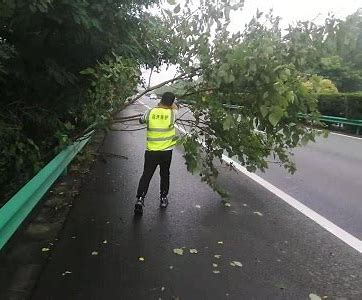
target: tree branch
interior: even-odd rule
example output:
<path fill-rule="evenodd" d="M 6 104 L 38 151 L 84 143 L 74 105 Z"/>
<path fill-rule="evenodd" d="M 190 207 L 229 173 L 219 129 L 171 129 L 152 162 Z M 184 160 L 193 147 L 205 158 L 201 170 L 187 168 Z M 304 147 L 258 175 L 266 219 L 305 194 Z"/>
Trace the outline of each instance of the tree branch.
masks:
<path fill-rule="evenodd" d="M 195 76 L 197 72 L 197 71 L 201 70 L 200 66 L 199 68 L 196 68 L 189 73 L 183 73 L 178 76 L 163 82 L 152 87 L 147 88 L 146 90 L 139 94 L 134 98 L 131 101 L 132 104 L 134 102 L 143 96 L 147 93 L 151 91 L 159 88 L 169 83 L 171 83 L 178 80 Z"/>
<path fill-rule="evenodd" d="M 147 88 L 150 88 L 151 79 L 153 72 L 153 68 L 152 66 L 151 71 L 149 77 L 148 84 Z"/>

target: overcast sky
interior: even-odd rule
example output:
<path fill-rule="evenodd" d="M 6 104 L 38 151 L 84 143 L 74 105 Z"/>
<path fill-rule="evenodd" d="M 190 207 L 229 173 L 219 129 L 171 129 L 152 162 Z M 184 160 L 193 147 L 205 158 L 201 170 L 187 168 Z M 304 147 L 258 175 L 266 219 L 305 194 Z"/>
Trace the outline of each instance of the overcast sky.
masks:
<path fill-rule="evenodd" d="M 321 23 L 327 16 L 330 11 L 338 18 L 344 18 L 354 12 L 359 8 L 362 8 L 362 0 L 245 0 L 244 10 L 240 13 L 231 15 L 231 21 L 230 30 L 235 31 L 242 30 L 245 24 L 250 21 L 257 9 L 264 12 L 268 12 L 272 8 L 275 16 L 280 16 L 282 19 L 281 25 L 287 27 L 288 24 L 294 23 L 298 20 L 314 20 L 315 23 Z M 151 86 L 173 77 L 176 69 L 171 67 L 169 71 L 162 71 L 160 74 L 154 73 L 151 80 Z M 149 72 L 145 71 L 144 76 L 148 78 Z"/>

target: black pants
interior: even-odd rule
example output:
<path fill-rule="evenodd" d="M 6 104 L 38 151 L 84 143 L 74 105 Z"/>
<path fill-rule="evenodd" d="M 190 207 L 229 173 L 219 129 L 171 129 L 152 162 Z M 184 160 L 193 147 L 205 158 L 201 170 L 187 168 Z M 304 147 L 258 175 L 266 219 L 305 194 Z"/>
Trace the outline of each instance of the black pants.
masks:
<path fill-rule="evenodd" d="M 145 197 L 149 188 L 149 184 L 156 169 L 159 164 L 160 168 L 160 197 L 167 196 L 169 189 L 169 184 L 170 170 L 169 172 L 172 156 L 172 150 L 168 150 L 166 151 L 146 151 L 145 154 L 144 168 L 142 176 L 140 180 L 137 192 L 137 197 Z"/>

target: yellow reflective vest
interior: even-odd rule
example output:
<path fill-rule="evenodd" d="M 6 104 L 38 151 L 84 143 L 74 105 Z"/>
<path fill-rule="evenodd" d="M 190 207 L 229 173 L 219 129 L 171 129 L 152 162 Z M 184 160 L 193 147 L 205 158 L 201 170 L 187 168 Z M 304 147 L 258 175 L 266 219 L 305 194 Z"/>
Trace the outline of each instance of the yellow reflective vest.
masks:
<path fill-rule="evenodd" d="M 177 138 L 175 129 L 174 125 L 175 121 L 175 115 L 172 109 L 169 109 L 160 107 L 156 107 L 149 110 L 145 117 L 145 119 L 147 126 L 147 151 L 161 151 L 171 149 L 176 143 Z"/>

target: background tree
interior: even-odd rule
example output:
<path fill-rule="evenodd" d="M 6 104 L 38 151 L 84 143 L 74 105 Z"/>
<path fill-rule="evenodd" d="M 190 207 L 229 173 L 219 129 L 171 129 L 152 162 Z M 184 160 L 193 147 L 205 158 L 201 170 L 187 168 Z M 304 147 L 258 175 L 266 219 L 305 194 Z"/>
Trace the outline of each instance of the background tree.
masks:
<path fill-rule="evenodd" d="M 162 34 L 160 20 L 146 12 L 146 8 L 157 1 L 151 0 L 123 1 L 95 0 L 80 1 L 66 0 L 33 0 L 29 1 L 17 0 L 2 0 L 0 4 L 0 103 L 2 108 L 0 114 L 0 195 L 9 194 L 13 183 L 17 186 L 22 183 L 59 150 L 59 146 L 66 144 L 91 124 L 108 118 L 110 111 L 117 109 L 124 100 L 133 94 L 139 79 L 141 66 L 156 66 L 170 59 L 169 48 L 159 43 L 168 41 Z"/>
<path fill-rule="evenodd" d="M 346 20 L 339 20 L 332 16 L 326 19 L 325 24 L 321 25 L 317 25 L 312 22 L 300 22 L 294 27 L 290 26 L 287 34 L 285 38 L 292 42 L 291 47 L 292 51 L 298 51 L 302 54 L 298 63 L 305 72 L 311 74 L 317 74 L 330 79 L 335 83 L 340 92 L 353 92 L 362 90 L 362 9 L 359 9 L 353 14 L 347 17 Z"/>

